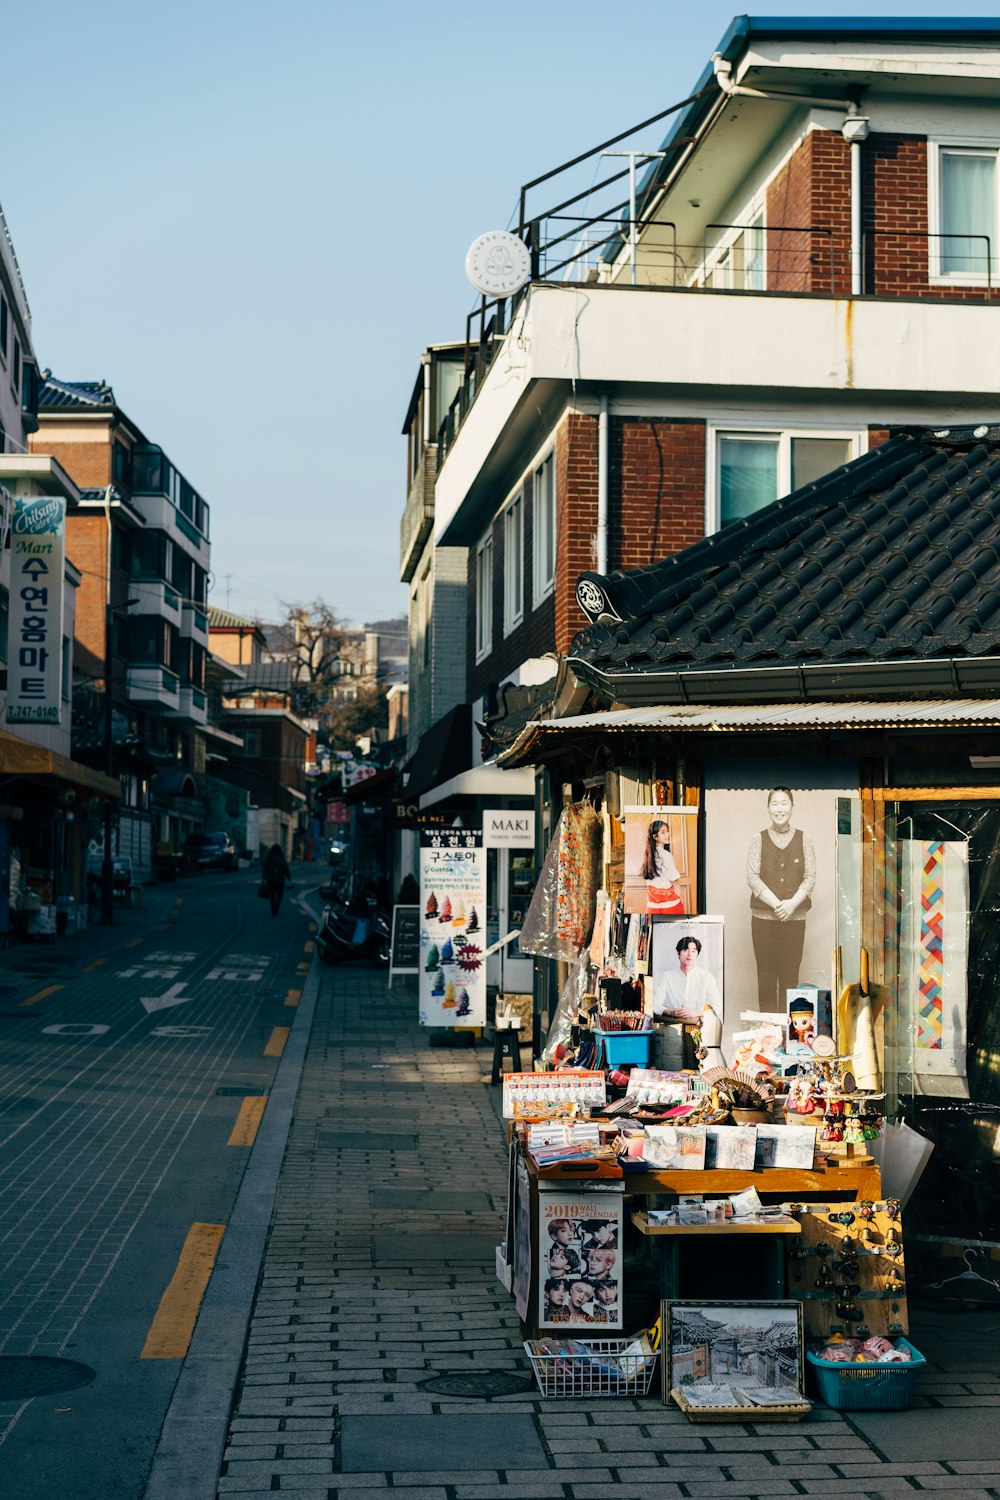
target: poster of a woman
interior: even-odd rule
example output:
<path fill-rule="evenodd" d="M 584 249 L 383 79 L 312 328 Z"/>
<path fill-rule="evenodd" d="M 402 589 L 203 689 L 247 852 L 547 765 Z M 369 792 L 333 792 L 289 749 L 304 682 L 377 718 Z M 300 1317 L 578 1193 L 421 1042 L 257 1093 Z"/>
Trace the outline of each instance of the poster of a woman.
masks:
<path fill-rule="evenodd" d="M 696 910 L 697 874 L 697 809 L 676 807 L 625 807 L 625 911 L 638 913 L 677 916 Z"/>
<path fill-rule="evenodd" d="M 787 786 L 776 786 L 769 791 L 766 804 L 769 826 L 752 835 L 747 858 L 747 882 L 750 890 L 751 934 L 758 975 L 758 1000 L 761 1011 L 771 1012 L 785 1009 L 787 991 L 799 983 L 805 940 L 806 921 L 816 880 L 816 859 L 811 837 L 793 825 L 794 795 Z"/>

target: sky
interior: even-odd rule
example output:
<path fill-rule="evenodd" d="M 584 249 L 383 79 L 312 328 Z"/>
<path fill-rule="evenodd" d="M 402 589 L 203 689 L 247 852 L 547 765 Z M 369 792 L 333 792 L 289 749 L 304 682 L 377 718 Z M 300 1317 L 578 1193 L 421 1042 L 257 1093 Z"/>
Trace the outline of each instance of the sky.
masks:
<path fill-rule="evenodd" d="M 6 10 L 2 23 L 9 106 L 0 142 L 0 196 L 27 286 L 37 359 L 61 379 L 107 379 L 123 408 L 212 505 L 213 604 L 264 619 L 280 617 L 284 606 L 323 598 L 345 622 L 362 623 L 406 613 L 406 590 L 398 581 L 399 523 L 405 499 L 404 416 L 425 346 L 461 338 L 476 297 L 462 270 L 466 248 L 479 233 L 508 225 L 522 183 L 688 95 L 735 12 L 732 4 L 632 3 L 617 12 L 601 0 L 508 0 L 504 6 L 338 0 L 170 0 L 35 0 Z M 878 14 L 899 17 L 950 14 L 939 2 L 880 0 Z M 835 5 L 766 1 L 767 15 L 836 15 Z M 996 4 L 965 0 L 960 15 L 991 16 Z M 656 147 L 665 127 L 655 125 L 636 145 Z"/>

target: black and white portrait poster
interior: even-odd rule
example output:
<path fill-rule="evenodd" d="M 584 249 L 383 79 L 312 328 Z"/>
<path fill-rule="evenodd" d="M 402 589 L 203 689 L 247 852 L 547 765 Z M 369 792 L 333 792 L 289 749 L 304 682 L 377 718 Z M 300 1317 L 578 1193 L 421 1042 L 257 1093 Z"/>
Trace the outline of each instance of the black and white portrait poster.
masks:
<path fill-rule="evenodd" d="M 621 1291 L 623 1196 L 606 1193 L 580 1193 L 572 1196 L 562 1188 L 538 1192 L 539 1328 L 599 1325 L 613 1330 L 622 1328 Z"/>
<path fill-rule="evenodd" d="M 724 914 L 726 939 L 726 1006 L 723 1051 L 732 1052 L 732 1032 L 741 1030 L 740 1012 L 750 1010 L 787 1018 L 787 991 L 805 983 L 830 989 L 836 933 L 837 803 L 856 774 L 849 765 L 833 763 L 817 769 L 829 785 L 818 784 L 814 764 L 790 760 L 710 760 L 705 771 L 706 889 L 708 909 Z M 802 772 L 806 763 L 812 775 L 807 782 Z"/>

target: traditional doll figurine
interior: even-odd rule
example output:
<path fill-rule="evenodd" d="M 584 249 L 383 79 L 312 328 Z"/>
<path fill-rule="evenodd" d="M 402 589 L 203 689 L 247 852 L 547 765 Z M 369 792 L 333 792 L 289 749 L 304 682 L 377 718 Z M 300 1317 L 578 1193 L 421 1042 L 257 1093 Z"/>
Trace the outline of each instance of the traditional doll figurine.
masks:
<path fill-rule="evenodd" d="M 805 997 L 799 996 L 788 1005 L 788 1040 L 787 1051 L 792 1054 L 801 1051 L 811 1052 L 815 1031 L 815 1005 Z"/>
<path fill-rule="evenodd" d="M 716 1067 L 726 1067 L 726 1062 L 721 1049 L 722 1029 L 722 1021 L 712 1005 L 706 1004 L 703 1009 L 701 1024 L 701 1045 L 698 1051 L 700 1072 Z"/>
<path fill-rule="evenodd" d="M 852 1115 L 845 1120 L 844 1139 L 846 1143 L 854 1145 L 863 1145 L 865 1140 L 864 1132 L 859 1117 Z"/>
<path fill-rule="evenodd" d="M 793 1113 L 802 1114 L 814 1114 L 816 1110 L 816 1102 L 813 1092 L 812 1080 L 801 1076 L 794 1076 L 791 1081 L 786 1108 Z"/>

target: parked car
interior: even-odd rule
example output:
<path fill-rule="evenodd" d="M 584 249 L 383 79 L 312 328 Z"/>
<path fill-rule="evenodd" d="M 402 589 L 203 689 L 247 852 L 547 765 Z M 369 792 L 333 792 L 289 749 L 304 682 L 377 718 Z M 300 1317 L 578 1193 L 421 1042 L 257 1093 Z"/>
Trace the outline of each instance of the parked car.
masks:
<path fill-rule="evenodd" d="M 191 834 L 184 842 L 182 853 L 183 863 L 188 869 L 206 870 L 217 869 L 229 872 L 237 869 L 238 855 L 235 846 L 227 833 L 223 832 Z"/>

